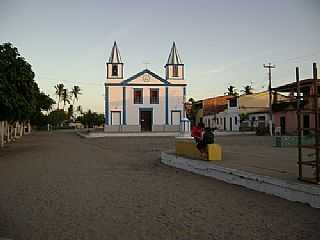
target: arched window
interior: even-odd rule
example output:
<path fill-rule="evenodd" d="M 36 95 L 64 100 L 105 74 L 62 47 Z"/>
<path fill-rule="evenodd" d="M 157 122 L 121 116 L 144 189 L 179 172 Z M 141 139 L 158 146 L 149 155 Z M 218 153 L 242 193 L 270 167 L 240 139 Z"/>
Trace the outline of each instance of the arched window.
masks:
<path fill-rule="evenodd" d="M 116 65 L 112 65 L 112 76 L 118 76 L 118 66 Z"/>
<path fill-rule="evenodd" d="M 173 65 L 173 77 L 178 77 L 179 76 L 178 71 L 178 65 Z"/>

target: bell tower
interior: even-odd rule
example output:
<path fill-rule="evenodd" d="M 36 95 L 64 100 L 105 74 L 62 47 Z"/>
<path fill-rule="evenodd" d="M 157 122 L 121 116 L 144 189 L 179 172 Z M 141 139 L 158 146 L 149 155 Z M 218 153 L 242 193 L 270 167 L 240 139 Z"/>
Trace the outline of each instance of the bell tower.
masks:
<path fill-rule="evenodd" d="M 184 65 L 182 62 L 177 50 L 175 42 L 174 41 L 167 61 L 167 62 L 165 66 L 166 72 L 166 80 L 167 80 L 170 82 L 174 81 L 173 82 L 184 80 Z"/>
<path fill-rule="evenodd" d="M 106 64 L 106 77 L 108 82 L 118 82 L 122 81 L 123 77 L 123 65 L 118 47 L 116 42 L 115 41 L 111 51 L 111 56 L 110 54 L 109 60 Z"/>

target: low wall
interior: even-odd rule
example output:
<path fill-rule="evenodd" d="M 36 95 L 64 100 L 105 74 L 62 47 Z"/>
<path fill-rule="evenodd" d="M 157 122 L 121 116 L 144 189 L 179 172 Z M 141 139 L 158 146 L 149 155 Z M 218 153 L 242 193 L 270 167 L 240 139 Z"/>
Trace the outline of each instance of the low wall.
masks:
<path fill-rule="evenodd" d="M 141 132 L 141 126 L 139 125 L 105 125 L 104 128 L 104 132 L 113 133 L 124 133 L 137 132 Z M 180 130 L 180 125 L 153 125 L 152 128 L 152 132 L 179 132 Z"/>
<path fill-rule="evenodd" d="M 275 147 L 297 147 L 298 143 L 298 136 L 274 136 L 272 139 L 272 146 Z M 308 145 L 315 144 L 315 141 L 314 137 L 310 136 L 302 136 L 301 139 L 301 144 L 304 145 Z"/>

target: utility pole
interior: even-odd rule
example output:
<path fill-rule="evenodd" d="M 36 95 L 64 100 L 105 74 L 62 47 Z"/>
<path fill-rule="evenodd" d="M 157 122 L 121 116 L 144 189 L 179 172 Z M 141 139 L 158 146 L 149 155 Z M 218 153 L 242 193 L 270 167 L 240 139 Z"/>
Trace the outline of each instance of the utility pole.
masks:
<path fill-rule="evenodd" d="M 269 84 L 268 91 L 269 89 L 269 126 L 270 136 L 274 135 L 273 134 L 272 131 L 273 127 L 272 110 L 272 88 L 271 81 L 272 77 L 271 73 L 271 69 L 275 68 L 275 65 L 273 65 L 270 63 L 267 64 L 269 65 L 263 64 L 264 68 L 268 68 Z"/>

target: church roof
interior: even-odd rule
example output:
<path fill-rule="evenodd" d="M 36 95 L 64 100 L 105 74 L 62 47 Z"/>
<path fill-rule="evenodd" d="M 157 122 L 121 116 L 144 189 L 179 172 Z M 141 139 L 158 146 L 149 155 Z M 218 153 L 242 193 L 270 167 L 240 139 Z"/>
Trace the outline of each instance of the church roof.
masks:
<path fill-rule="evenodd" d="M 176 47 L 175 42 L 173 42 L 173 46 L 172 46 L 170 54 L 168 58 L 167 65 L 178 64 L 183 64 L 179 55 Z"/>
<path fill-rule="evenodd" d="M 157 79 L 165 84 L 168 84 L 169 82 L 156 74 L 148 69 L 145 69 L 141 71 L 131 77 L 127 79 L 122 82 L 124 84 L 126 84 L 139 77 L 140 76 L 144 75 L 146 73 L 150 74 L 153 77 Z"/>
<path fill-rule="evenodd" d="M 120 52 L 117 46 L 116 41 L 115 41 L 112 49 L 111 54 L 109 58 L 109 63 L 122 63 L 121 57 L 120 56 Z"/>

